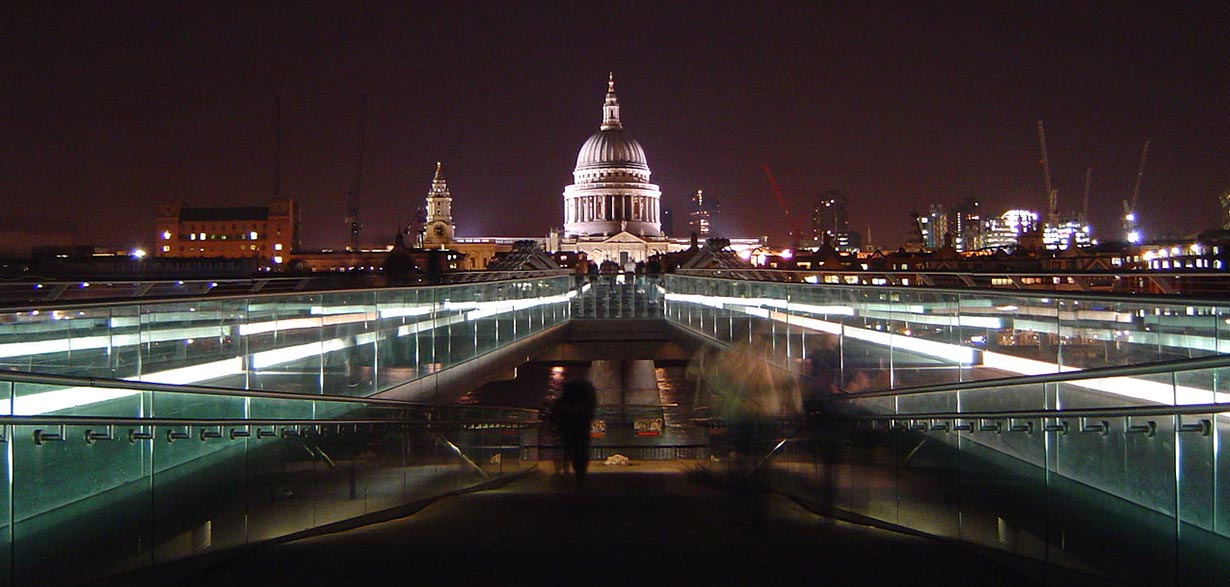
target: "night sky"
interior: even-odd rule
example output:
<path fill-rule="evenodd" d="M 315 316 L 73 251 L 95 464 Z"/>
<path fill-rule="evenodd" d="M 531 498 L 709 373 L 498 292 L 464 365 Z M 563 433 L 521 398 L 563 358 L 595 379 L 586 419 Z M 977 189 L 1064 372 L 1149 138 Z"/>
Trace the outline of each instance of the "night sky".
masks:
<path fill-rule="evenodd" d="M 834 188 L 850 196 L 852 229 L 871 227 L 875 243 L 896 248 L 906 237 L 911 210 L 975 196 L 988 214 L 1012 207 L 1045 207 L 1035 121 L 1044 119 L 1054 180 L 1065 212 L 1079 208 L 1086 167 L 1093 167 L 1092 210 L 1096 238 L 1118 237 L 1122 200 L 1131 194 L 1143 141 L 1152 140 L 1139 206 L 1146 237 L 1191 234 L 1218 225 L 1217 195 L 1230 189 L 1230 10 L 1222 3 L 947 2 L 807 4 L 610 2 L 593 9 L 562 2 L 493 9 L 498 3 L 257 3 L 17 2 L 0 12 L 0 216 L 10 224 L 72 223 L 81 242 L 120 247 L 152 244 L 157 203 L 180 201 L 197 206 L 264 205 L 275 190 L 275 96 L 282 102 L 282 193 L 303 203 L 303 245 L 341 248 L 346 242 L 346 196 L 354 176 L 361 95 L 370 94 L 361 208 L 365 241 L 387 243 L 426 195 L 437 159 L 446 162 L 459 236 L 541 236 L 562 221 L 562 196 L 582 142 L 599 128 L 607 72 L 614 71 L 626 132 L 643 145 L 665 206 L 675 209 L 680 234 L 689 196 L 700 187 L 724 204 L 719 229 L 731 236 L 769 235 L 783 243 L 788 227 L 760 166 L 769 165 L 801 225 L 815 196 Z"/>

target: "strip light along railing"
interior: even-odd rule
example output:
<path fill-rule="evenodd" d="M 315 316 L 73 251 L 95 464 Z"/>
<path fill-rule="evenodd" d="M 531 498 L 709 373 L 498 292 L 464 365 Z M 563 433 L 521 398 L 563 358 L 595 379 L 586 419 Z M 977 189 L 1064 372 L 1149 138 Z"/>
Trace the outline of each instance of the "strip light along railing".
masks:
<path fill-rule="evenodd" d="M 1230 274 L 1223 272 L 1160 271 L 1150 270 L 1115 272 L 1057 272 L 1013 273 L 889 270 L 842 271 L 824 270 L 786 270 L 749 267 L 718 269 L 679 269 L 674 272 L 680 275 L 787 283 L 802 283 L 835 286 L 905 287 L 935 289 L 985 289 L 1022 292 L 1026 291 L 1100 292 L 1130 293 L 1145 290 L 1167 295 L 1182 294 L 1184 289 L 1194 287 L 1200 294 L 1207 295 L 1230 291 Z"/>
<path fill-rule="evenodd" d="M 330 293 L 489 283 L 571 275 L 569 270 L 534 270 L 530 271 L 484 271 L 450 272 L 433 275 L 429 280 L 390 288 L 381 284 L 360 285 L 340 279 L 338 274 L 319 274 L 303 276 L 166 280 L 143 280 L 87 279 L 67 281 L 61 280 L 0 280 L 0 308 L 13 311 L 38 308 L 50 303 L 70 303 L 76 308 L 121 303 L 130 304 L 135 300 L 162 301 L 187 301 L 197 299 L 219 300 L 229 298 L 247 298 L 295 294 Z"/>
<path fill-rule="evenodd" d="M 187 384 L 183 385 L 105 378 L 70 376 L 20 371 L 0 371 L 0 382 L 26 383 L 44 385 L 70 386 L 86 388 L 115 389 L 134 392 L 155 392 L 234 397 L 330 402 L 408 408 L 439 407 L 433 404 L 378 398 L 258 390 L 227 388 Z"/>
<path fill-rule="evenodd" d="M 56 375 L 26 372 L 0 371 L 0 382 L 25 383 L 45 385 L 70 386 L 81 389 L 117 389 L 134 393 L 149 392 L 226 397 L 239 399 L 252 398 L 337 404 L 359 405 L 392 410 L 439 410 L 479 412 L 501 412 L 507 414 L 519 414 L 526 418 L 537 419 L 539 411 L 531 409 L 495 406 L 436 404 L 380 398 L 321 395 L 304 393 L 225 388 L 195 385 L 177 385 L 99 378 Z M 113 419 L 90 416 L 56 416 L 37 414 L 0 414 L 0 423 L 26 424 L 60 419 L 88 424 L 105 422 Z M 171 419 L 119 417 L 123 421 L 133 420 L 155 425 L 181 425 L 185 420 Z M 257 422 L 253 420 L 222 419 L 218 420 L 189 419 L 189 422 L 208 421 L 216 425 L 226 425 Z M 450 422 L 432 419 L 423 423 L 442 425 Z M 275 420 L 261 422 L 293 423 L 299 420 Z M 373 420 L 373 422 L 392 422 L 392 419 Z M 367 420 L 348 420 L 344 422 L 366 422 Z"/>
<path fill-rule="evenodd" d="M 1230 367 L 1230 355 L 1215 356 L 1122 366 L 1104 367 L 1037 375 L 1017 376 L 882 390 L 836 394 L 813 398 L 817 401 L 833 401 L 926 394 L 984 389 L 991 387 L 1002 387 L 1056 383 L 1066 383 L 1123 377 L 1135 377 L 1153 375 L 1170 375 L 1176 373 Z M 1230 410 L 1230 404 L 1208 404 L 1213 405 L 1224 405 Z M 1204 392 L 1213 393 L 1210 389 Z"/>

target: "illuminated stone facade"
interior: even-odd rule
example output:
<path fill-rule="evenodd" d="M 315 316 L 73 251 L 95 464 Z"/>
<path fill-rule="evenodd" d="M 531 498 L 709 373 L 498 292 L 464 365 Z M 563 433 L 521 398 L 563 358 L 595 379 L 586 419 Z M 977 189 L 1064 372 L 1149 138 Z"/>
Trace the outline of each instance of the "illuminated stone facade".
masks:
<path fill-rule="evenodd" d="M 258 258 L 270 261 L 276 266 L 287 261 L 291 252 L 299 248 L 299 211 L 292 199 L 276 198 L 266 206 L 234 207 L 189 207 L 183 204 L 165 204 L 160 206 L 156 226 L 154 255 L 158 257 L 219 258 Z"/>
<path fill-rule="evenodd" d="M 660 200 L 661 193 L 657 185 L 649 183 L 651 174 L 643 149 L 639 143 L 624 133 L 612 77 L 609 81 L 603 109 L 604 117 L 599 131 L 590 137 L 581 147 L 573 174 L 574 183 L 564 189 L 564 235 L 569 236 L 609 236 L 624 231 L 641 237 L 655 237 L 661 235 Z"/>
<path fill-rule="evenodd" d="M 651 255 L 670 251 L 670 243 L 661 233 L 660 189 L 649 181 L 651 174 L 644 151 L 639 143 L 624 133 L 613 79 L 611 75 L 603 107 L 603 121 L 598 132 L 589 137 L 580 148 L 573 174 L 574 183 L 565 187 L 563 230 L 551 236 L 549 246 L 554 250 L 586 253 L 594 262 L 612 261 L 624 267 L 645 260 Z"/>
<path fill-rule="evenodd" d="M 455 234 L 455 226 L 451 212 L 452 197 L 445 178 L 442 163 L 438 162 L 436 168 L 431 187 L 426 197 L 426 218 L 424 225 L 423 244 L 425 248 L 441 248 L 454 242 Z"/>

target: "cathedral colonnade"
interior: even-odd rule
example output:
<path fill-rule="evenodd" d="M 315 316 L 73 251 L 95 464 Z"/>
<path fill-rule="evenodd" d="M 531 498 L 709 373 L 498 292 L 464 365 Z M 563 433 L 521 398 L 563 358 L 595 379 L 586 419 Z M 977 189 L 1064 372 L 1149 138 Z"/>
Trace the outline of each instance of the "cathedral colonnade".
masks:
<path fill-rule="evenodd" d="M 565 202 L 565 223 L 602 222 L 619 222 L 623 221 L 660 223 L 660 203 L 658 198 L 618 193 L 604 195 L 567 195 Z"/>

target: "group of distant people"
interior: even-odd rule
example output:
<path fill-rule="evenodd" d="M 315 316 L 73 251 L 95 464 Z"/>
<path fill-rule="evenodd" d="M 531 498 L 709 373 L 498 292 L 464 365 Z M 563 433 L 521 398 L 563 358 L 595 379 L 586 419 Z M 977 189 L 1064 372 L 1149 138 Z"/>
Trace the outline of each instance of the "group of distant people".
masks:
<path fill-rule="evenodd" d="M 688 376 L 695 386 L 694 406 L 707 410 L 724 421 L 731 457 L 750 456 L 760 449 L 755 443 L 770 438 L 769 432 L 782 421 L 803 414 L 803 397 L 817 397 L 888 387 L 888 371 L 881 368 L 862 368 L 844 369 L 837 336 L 821 336 L 817 345 L 810 350 L 806 371 L 800 374 L 781 368 L 769 334 L 754 331 L 748 340 L 738 342 L 725 349 L 703 348 L 694 355 L 688 366 Z M 549 431 L 563 443 L 563 459 L 557 460 L 557 473 L 566 473 L 569 467 L 578 482 L 584 482 L 588 469 L 592 427 L 597 401 L 594 385 L 582 377 L 564 382 L 560 395 L 549 407 L 547 417 Z"/>

